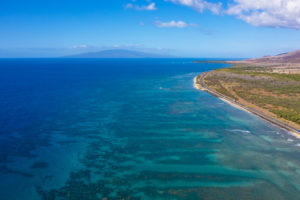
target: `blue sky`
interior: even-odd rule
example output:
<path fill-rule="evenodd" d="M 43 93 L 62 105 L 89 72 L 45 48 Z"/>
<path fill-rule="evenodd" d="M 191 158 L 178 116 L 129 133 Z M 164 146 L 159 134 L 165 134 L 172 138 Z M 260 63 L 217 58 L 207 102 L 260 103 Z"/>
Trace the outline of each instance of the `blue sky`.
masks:
<path fill-rule="evenodd" d="M 229 1 L 215 0 L 88 0 L 14 0 L 6 1 L 2 0 L 0 8 L 0 57 L 50 57 L 115 48 L 130 49 L 188 57 L 254 57 L 300 49 L 300 0 L 233 0 Z"/>

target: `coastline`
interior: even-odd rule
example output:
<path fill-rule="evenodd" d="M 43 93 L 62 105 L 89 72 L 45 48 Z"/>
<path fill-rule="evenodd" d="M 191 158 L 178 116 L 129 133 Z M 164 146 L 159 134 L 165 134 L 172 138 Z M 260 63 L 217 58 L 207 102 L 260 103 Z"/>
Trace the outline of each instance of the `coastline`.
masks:
<path fill-rule="evenodd" d="M 299 139 L 300 139 L 300 135 L 297 129 L 283 122 L 276 119 L 271 116 L 266 115 L 263 113 L 252 108 L 250 108 L 246 105 L 244 105 L 233 100 L 228 97 L 221 94 L 209 88 L 203 81 L 208 72 L 203 72 L 203 73 L 197 76 L 193 79 L 194 83 L 194 88 L 199 90 L 204 91 L 214 96 L 227 103 L 236 108 L 247 112 L 253 114 L 262 119 L 280 128 L 282 128 L 289 132 L 290 134 Z"/>

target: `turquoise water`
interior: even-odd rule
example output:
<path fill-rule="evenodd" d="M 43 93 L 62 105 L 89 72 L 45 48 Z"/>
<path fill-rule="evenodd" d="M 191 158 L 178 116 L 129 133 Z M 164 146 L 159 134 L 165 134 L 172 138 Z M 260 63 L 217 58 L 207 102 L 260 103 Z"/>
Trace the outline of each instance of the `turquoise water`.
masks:
<path fill-rule="evenodd" d="M 300 199 L 300 141 L 282 130 L 244 111 L 239 110 L 206 93 L 193 89 L 193 78 L 201 72 L 227 66 L 222 64 L 195 64 L 188 59 L 126 60 L 36 59 L 25 60 L 0 60 L 0 146 L 0 200 L 45 200 L 148 199 L 281 199 Z"/>

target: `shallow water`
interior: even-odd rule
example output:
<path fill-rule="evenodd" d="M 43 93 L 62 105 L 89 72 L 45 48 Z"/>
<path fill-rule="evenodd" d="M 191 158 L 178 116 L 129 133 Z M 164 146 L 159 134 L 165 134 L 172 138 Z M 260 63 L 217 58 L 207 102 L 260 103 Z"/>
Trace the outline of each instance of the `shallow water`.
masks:
<path fill-rule="evenodd" d="M 115 199 L 277 199 L 300 199 L 300 141 L 282 130 L 246 112 L 237 109 L 210 95 L 193 88 L 193 78 L 200 72 L 227 66 L 222 64 L 194 64 L 188 59 L 109 60 L 93 59 L 21 59 L 17 60 L 0 60 L 0 200 L 70 199 L 74 200 Z"/>

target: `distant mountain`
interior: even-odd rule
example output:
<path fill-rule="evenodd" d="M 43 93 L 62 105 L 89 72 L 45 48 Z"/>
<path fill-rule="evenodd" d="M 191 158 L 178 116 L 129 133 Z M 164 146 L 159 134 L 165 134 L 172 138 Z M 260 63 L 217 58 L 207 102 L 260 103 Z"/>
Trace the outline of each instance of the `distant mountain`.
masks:
<path fill-rule="evenodd" d="M 258 58 L 246 60 L 247 62 L 258 63 L 300 63 L 300 50 L 299 50 L 291 52 L 285 53 L 284 53 L 274 56 L 265 56 L 261 58 Z"/>
<path fill-rule="evenodd" d="M 64 57 L 68 58 L 165 58 L 170 57 L 172 56 L 155 54 L 149 53 L 136 51 L 130 50 L 118 49 L 114 49 L 112 50 L 107 50 L 96 52 L 84 53 L 75 55 L 67 56 Z"/>

